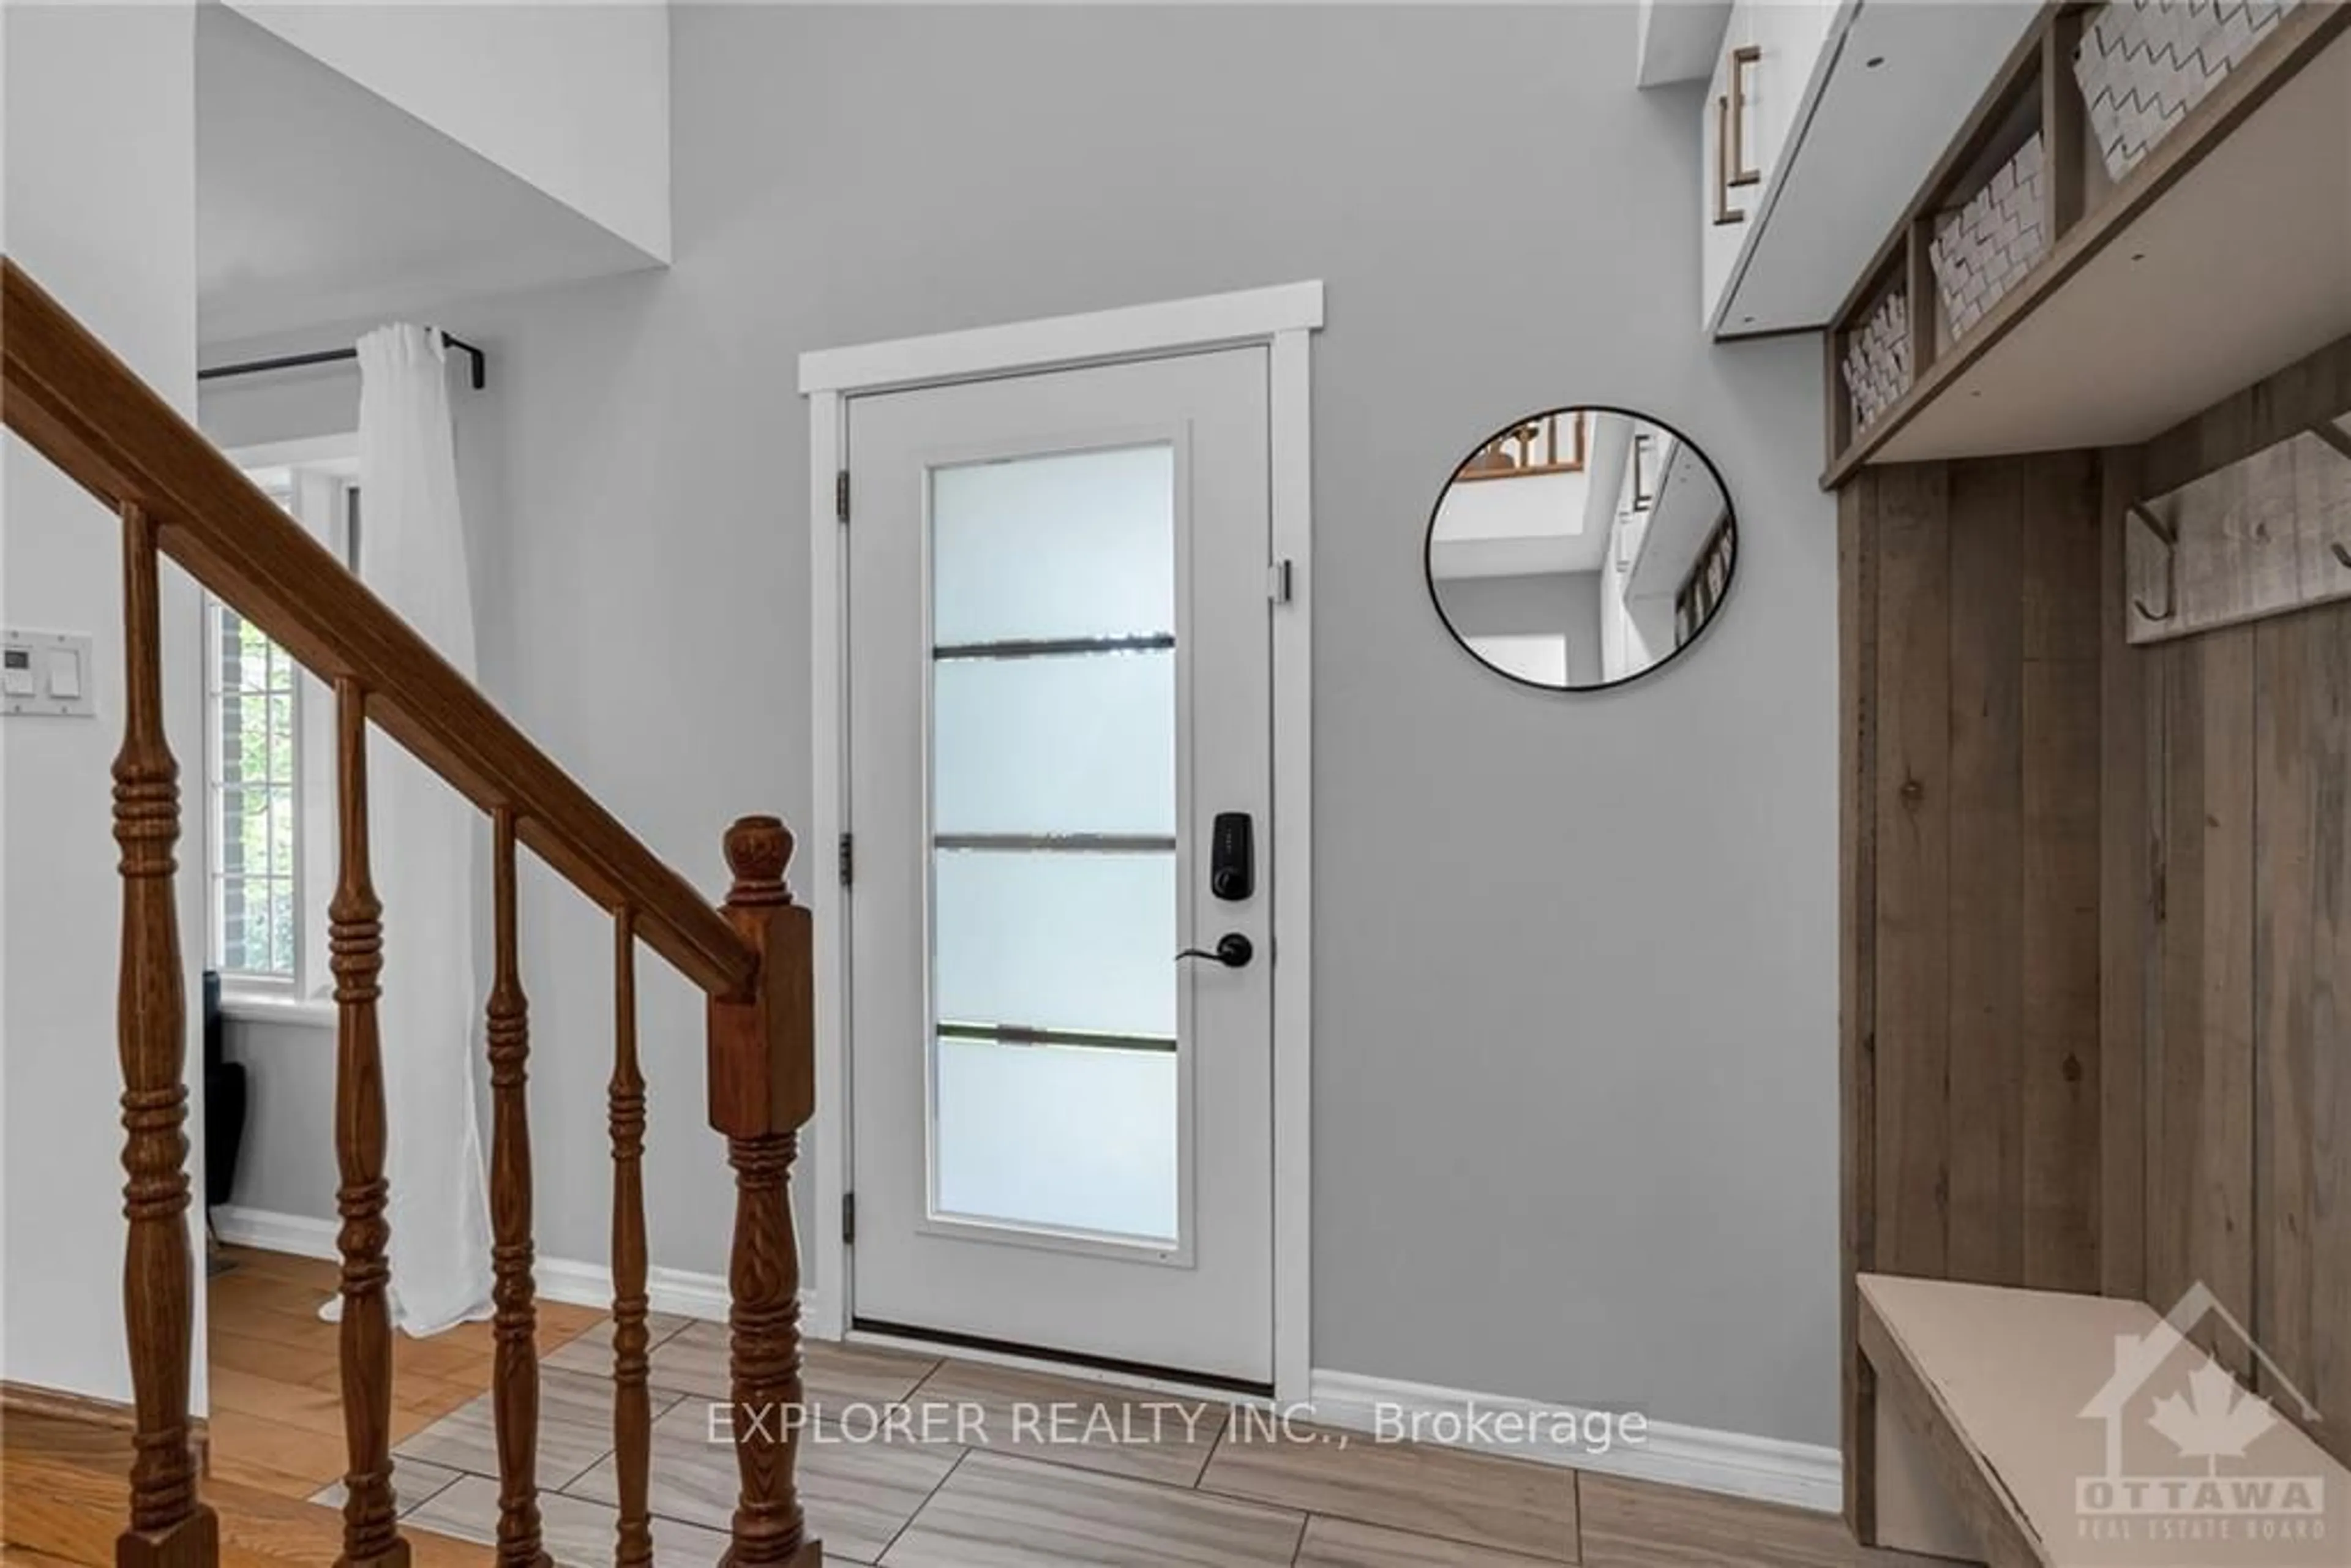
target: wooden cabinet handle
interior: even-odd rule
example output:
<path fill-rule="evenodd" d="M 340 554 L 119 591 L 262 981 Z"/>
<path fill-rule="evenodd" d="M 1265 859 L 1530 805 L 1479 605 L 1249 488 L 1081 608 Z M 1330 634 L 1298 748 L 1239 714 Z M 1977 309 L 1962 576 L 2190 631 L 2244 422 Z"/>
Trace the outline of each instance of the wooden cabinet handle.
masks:
<path fill-rule="evenodd" d="M 1727 116 L 1729 121 L 1726 184 L 1735 188 L 1759 183 L 1761 177 L 1761 170 L 1749 164 L 1745 130 L 1750 100 L 1750 72 L 1761 57 L 1761 47 L 1744 46 L 1732 51 Z"/>
<path fill-rule="evenodd" d="M 1718 226 L 1745 222 L 1745 211 L 1730 207 L 1729 192 L 1732 153 L 1731 101 L 1728 96 L 1718 96 L 1715 106 L 1714 203 L 1712 223 Z"/>

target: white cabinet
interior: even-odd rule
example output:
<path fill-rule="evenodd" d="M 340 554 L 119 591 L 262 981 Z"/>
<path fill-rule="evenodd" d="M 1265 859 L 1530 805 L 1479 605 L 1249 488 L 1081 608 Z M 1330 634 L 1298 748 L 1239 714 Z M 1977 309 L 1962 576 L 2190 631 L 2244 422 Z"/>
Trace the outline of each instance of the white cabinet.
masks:
<path fill-rule="evenodd" d="M 1701 109 L 1702 321 L 1713 326 L 1752 229 L 1762 221 L 1765 197 L 1814 88 L 1816 76 L 1825 75 L 1827 48 L 1846 0 L 1739 0 L 1731 11 Z"/>
<path fill-rule="evenodd" d="M 1823 327 L 2009 54 L 2040 17 L 2040 0 L 1979 0 L 1970 4 L 1902 4 L 1881 0 L 1739 0 L 1725 26 L 1696 130 L 1700 139 L 1701 320 L 1714 337 L 1729 338 Z M 1733 132 L 1753 183 L 1719 187 L 1716 181 Z M 1719 201 L 1741 218 L 1716 223 Z"/>

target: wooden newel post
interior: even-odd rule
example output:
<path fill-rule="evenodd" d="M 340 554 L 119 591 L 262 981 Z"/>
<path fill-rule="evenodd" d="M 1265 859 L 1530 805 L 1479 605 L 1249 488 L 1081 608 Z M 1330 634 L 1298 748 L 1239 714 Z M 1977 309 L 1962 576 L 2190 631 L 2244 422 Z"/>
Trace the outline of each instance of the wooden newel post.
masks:
<path fill-rule="evenodd" d="M 794 1476 L 803 1396 L 799 1299 L 800 1269 L 789 1190 L 799 1131 L 813 1111 L 812 941 L 810 912 L 793 903 L 784 879 L 795 841 L 780 819 L 747 816 L 730 826 L 724 847 L 735 880 L 722 912 L 759 956 L 758 971 L 747 993 L 711 999 L 708 1017 L 708 1076 L 711 1125 L 726 1136 L 737 1185 L 737 1207 L 729 1272 L 733 1412 L 741 1487 L 727 1561 L 735 1568 L 819 1568 L 821 1546 L 808 1540 Z"/>
<path fill-rule="evenodd" d="M 121 512 L 124 528 L 125 721 L 122 743 L 114 764 L 114 826 L 122 893 L 118 1007 L 127 1232 L 124 1274 L 125 1324 L 135 1416 L 129 1526 L 116 1541 L 116 1562 L 123 1568 L 174 1568 L 218 1561 L 218 1526 L 213 1511 L 198 1500 L 187 1410 L 193 1346 L 193 1266 L 185 1218 L 191 1193 L 184 1128 L 188 1093 L 183 1077 L 185 1010 L 174 886 L 180 821 L 178 768 L 163 729 L 156 524 L 139 507 L 126 503 Z"/>

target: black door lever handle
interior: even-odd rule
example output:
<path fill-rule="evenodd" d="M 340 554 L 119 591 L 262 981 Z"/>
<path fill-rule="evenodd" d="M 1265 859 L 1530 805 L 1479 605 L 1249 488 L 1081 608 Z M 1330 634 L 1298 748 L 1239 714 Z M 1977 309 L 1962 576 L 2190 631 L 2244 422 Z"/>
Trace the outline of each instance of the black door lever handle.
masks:
<path fill-rule="evenodd" d="M 1196 958 L 1212 959 L 1229 968 L 1238 969 L 1247 967 L 1254 957 L 1254 946 L 1249 937 L 1239 933 L 1228 933 L 1218 939 L 1214 949 L 1187 948 L 1176 955 L 1178 960 Z"/>

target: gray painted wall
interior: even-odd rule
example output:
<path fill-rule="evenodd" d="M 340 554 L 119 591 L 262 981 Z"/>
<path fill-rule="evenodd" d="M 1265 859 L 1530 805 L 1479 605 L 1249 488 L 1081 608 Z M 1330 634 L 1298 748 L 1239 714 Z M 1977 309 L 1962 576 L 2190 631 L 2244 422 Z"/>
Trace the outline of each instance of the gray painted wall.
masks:
<path fill-rule="evenodd" d="M 0 617 L 12 628 L 89 633 L 92 719 L 15 716 L 0 723 L 0 1379 L 121 1402 L 131 1396 L 120 1286 L 124 1260 L 120 1069 L 115 1044 L 120 892 L 109 774 L 122 737 L 125 696 L 121 525 L 27 444 L 10 439 L 0 452 Z M 176 409 L 193 406 L 195 356 L 193 14 L 189 6 L 89 5 L 0 7 L 0 246 Z M 164 727 L 182 770 L 183 810 L 197 796 L 203 746 L 198 599 L 193 582 L 167 561 L 158 569 Z M 183 984 L 193 999 L 202 968 L 202 860 L 183 835 L 176 885 Z M 190 1071 L 187 1129 L 194 1166 L 203 1157 L 204 1103 L 201 1073 Z M 191 1368 L 190 1412 L 206 1411 L 208 1370 Z M 201 1214 L 190 1212 L 190 1245 L 202 1247 Z M 190 1029 L 186 1060 L 200 1062 L 200 1038 Z M 205 1333 L 200 1299 L 193 1332 Z"/>
<path fill-rule="evenodd" d="M 1698 102 L 1632 89 L 1633 9 L 677 7 L 673 24 L 676 263 L 671 271 L 449 306 L 435 318 L 494 352 L 493 390 L 458 398 L 469 463 L 496 465 L 481 510 L 484 679 L 528 729 L 671 860 L 718 885 L 720 827 L 744 810 L 808 810 L 807 457 L 794 361 L 802 350 L 1311 277 L 1328 282 L 1328 327 L 1314 347 L 1317 688 L 1313 1357 L 1320 1367 L 1562 1401 L 1638 1403 L 1657 1418 L 1824 1443 L 1836 1437 L 1834 514 L 1817 488 L 1819 349 L 1808 339 L 1711 348 L 1697 331 Z M 1645 407 L 1699 440 L 1726 473 L 1743 523 L 1740 591 L 1694 655 L 1621 692 L 1573 698 L 1520 690 L 1465 659 L 1432 614 L 1420 570 L 1427 507 L 1459 452 L 1524 410 L 1581 402 Z M 542 1252 L 603 1256 L 610 945 L 600 918 L 542 875 L 524 887 Z M 701 1125 L 701 1010 L 656 962 L 644 967 L 644 1042 L 654 1088 L 650 1185 L 656 1261 L 717 1270 L 728 1216 L 717 1141 Z M 1480 173 L 1544 152 L 1554 202 L 1479 200 Z M 233 394 L 206 399 L 217 432 L 245 424 Z"/>
<path fill-rule="evenodd" d="M 333 1030 L 304 1025 L 232 1021 L 227 1028 L 225 1053 L 248 1068 L 249 1102 L 231 1200 L 236 1206 L 324 1219 L 333 1218 L 338 1181 L 332 1117 L 335 1070 Z"/>

